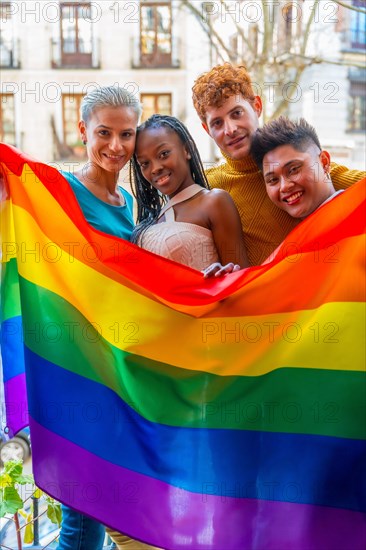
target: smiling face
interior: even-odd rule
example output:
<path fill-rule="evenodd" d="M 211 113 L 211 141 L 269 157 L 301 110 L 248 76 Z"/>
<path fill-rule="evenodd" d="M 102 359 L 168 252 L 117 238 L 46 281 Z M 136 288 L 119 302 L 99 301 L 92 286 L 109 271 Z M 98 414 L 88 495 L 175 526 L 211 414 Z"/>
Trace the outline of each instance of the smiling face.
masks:
<path fill-rule="evenodd" d="M 152 186 L 163 194 L 171 197 L 194 183 L 192 176 L 189 162 L 190 156 L 184 145 L 175 131 L 163 127 L 145 129 L 138 133 L 135 152 L 138 164 L 144 177 Z"/>
<path fill-rule="evenodd" d="M 257 95 L 253 102 L 249 102 L 241 95 L 232 95 L 225 101 L 221 107 L 216 107 L 212 106 L 206 108 L 206 123 L 202 125 L 221 150 L 231 158 L 237 160 L 243 159 L 249 155 L 252 136 L 258 127 L 259 122 L 258 118 L 262 110 L 262 104 L 260 99 Z"/>
<path fill-rule="evenodd" d="M 330 155 L 325 151 L 320 152 L 316 145 L 312 143 L 305 152 L 299 151 L 290 145 L 283 145 L 276 148 L 266 154 L 263 159 L 263 173 L 268 195 L 273 203 L 294 218 L 303 218 L 309 215 L 335 192 L 330 178 L 327 174 L 330 164 Z"/>
<path fill-rule="evenodd" d="M 94 165 L 107 172 L 118 173 L 132 157 L 135 145 L 138 116 L 131 107 L 126 106 L 114 107 L 107 106 L 95 109 L 87 122 L 79 121 L 79 128 L 81 133 L 82 139 L 86 141 L 88 160 Z"/>

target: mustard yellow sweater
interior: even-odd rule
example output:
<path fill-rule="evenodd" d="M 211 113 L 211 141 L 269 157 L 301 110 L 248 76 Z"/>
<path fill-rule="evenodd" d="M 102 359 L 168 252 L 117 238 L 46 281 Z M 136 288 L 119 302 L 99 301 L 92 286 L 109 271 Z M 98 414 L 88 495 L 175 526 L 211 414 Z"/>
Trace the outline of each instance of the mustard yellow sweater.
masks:
<path fill-rule="evenodd" d="M 286 213 L 275 206 L 268 197 L 262 175 L 253 160 L 249 157 L 243 160 L 234 160 L 224 155 L 226 160 L 224 164 L 207 170 L 206 174 L 211 187 L 223 189 L 230 193 L 238 209 L 241 219 L 248 258 L 251 265 L 260 265 L 299 222 L 299 220 L 292 218 Z M 354 170 L 332 163 L 331 168 L 331 176 L 335 189 L 345 189 L 365 176 L 364 172 Z"/>

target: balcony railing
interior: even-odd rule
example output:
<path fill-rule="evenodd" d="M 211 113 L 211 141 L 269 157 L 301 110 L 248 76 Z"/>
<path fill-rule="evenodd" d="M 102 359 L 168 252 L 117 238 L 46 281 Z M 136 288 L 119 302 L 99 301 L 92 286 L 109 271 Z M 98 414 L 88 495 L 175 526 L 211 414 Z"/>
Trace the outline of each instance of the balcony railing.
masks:
<path fill-rule="evenodd" d="M 91 51 L 83 52 L 79 51 L 73 52 L 67 51 L 61 38 L 51 40 L 51 50 L 52 68 L 59 69 L 100 69 L 100 43 L 99 39 L 94 39 L 92 43 Z"/>
<path fill-rule="evenodd" d="M 19 40 L 13 39 L 11 43 L 7 44 L 2 42 L 0 45 L 0 67 L 4 69 L 19 69 L 20 67 L 19 42 Z"/>
<path fill-rule="evenodd" d="M 141 41 L 140 37 L 135 37 L 131 39 L 131 68 L 136 69 L 158 69 L 162 68 L 171 69 L 178 69 L 182 66 L 179 58 L 180 42 L 177 38 L 172 38 L 171 52 L 164 52 L 156 50 L 156 51 L 149 54 L 142 53 L 141 46 Z"/>

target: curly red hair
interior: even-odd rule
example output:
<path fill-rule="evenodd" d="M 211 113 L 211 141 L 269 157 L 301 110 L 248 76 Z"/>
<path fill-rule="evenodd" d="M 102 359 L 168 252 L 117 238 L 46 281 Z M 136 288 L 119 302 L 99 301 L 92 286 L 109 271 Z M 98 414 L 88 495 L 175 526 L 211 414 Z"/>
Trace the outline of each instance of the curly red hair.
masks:
<path fill-rule="evenodd" d="M 205 122 L 207 106 L 221 107 L 227 98 L 233 95 L 241 94 L 246 101 L 254 101 L 255 97 L 250 77 L 245 67 L 241 66 L 235 67 L 229 63 L 225 63 L 222 65 L 217 65 L 207 72 L 202 74 L 195 82 L 192 88 L 193 96 L 193 103 L 197 113 L 203 122 Z"/>

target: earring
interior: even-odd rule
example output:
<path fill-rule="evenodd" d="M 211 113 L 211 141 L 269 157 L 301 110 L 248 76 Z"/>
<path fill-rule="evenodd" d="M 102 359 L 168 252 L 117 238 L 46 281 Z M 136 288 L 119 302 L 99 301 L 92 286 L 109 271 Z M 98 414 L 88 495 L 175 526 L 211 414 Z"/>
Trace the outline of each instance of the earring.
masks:
<path fill-rule="evenodd" d="M 87 140 L 84 138 L 82 141 L 83 145 L 86 145 L 87 144 Z"/>

